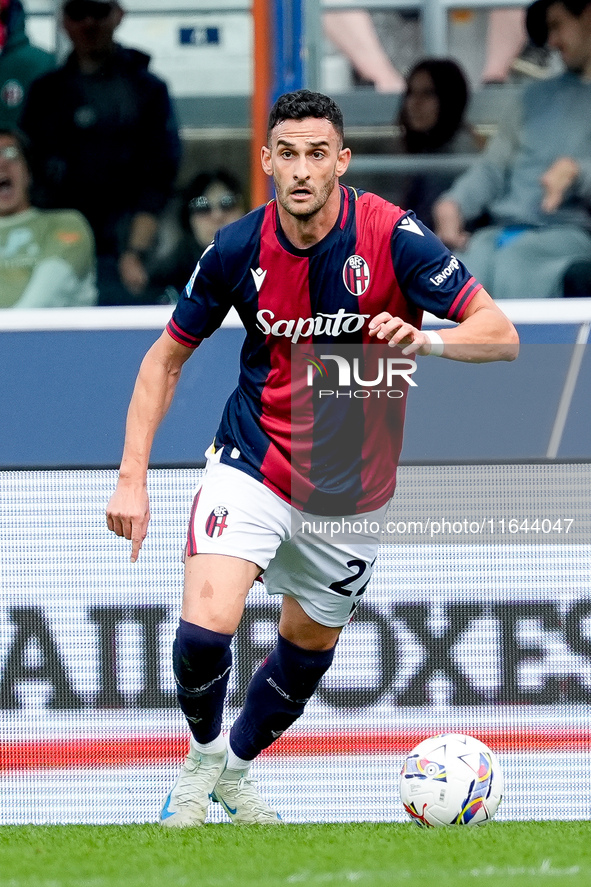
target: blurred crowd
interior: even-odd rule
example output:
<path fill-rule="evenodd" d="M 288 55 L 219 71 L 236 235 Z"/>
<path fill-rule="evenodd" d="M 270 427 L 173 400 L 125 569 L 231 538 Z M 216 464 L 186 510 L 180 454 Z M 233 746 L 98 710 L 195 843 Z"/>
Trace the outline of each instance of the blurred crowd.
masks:
<path fill-rule="evenodd" d="M 149 55 L 120 45 L 114 37 L 125 13 L 118 0 L 64 0 L 60 17 L 72 49 L 63 63 L 28 41 L 22 0 L 0 0 L 0 308 L 169 304 L 178 300 L 199 258 L 219 228 L 246 212 L 245 186 L 226 168 L 194 169 L 179 186 L 182 148 L 174 107 L 165 82 L 151 71 Z M 401 13 L 398 48 L 377 14 L 358 9 L 324 14 L 325 35 L 347 56 L 360 84 L 381 92 L 397 93 L 391 139 L 381 150 L 407 159 L 403 174 L 382 173 L 357 183 L 416 213 L 464 262 L 496 299 L 591 296 L 591 0 L 537 0 L 526 9 L 501 9 L 489 11 L 481 85 L 520 81 L 509 112 L 497 121 L 494 134 L 480 132 L 469 116 L 471 89 L 463 67 L 453 58 L 419 58 L 406 65 L 404 51 L 416 37 L 416 16 Z M 463 173 L 436 158 L 454 158 L 466 163 Z"/>
<path fill-rule="evenodd" d="M 210 243 L 217 229 L 245 212 L 241 184 L 225 170 L 196 175 L 179 194 L 175 193 L 181 159 L 181 142 L 172 102 L 166 84 L 149 70 L 149 55 L 120 45 L 114 38 L 125 12 L 116 0 L 66 0 L 62 7 L 62 24 L 73 48 L 63 64 L 57 65 L 50 54 L 31 46 L 25 34 L 22 0 L 0 0 L 3 42 L 0 57 L 0 259 L 0 306 L 4 308 L 164 304 L 177 301 L 204 248 Z M 161 238 L 161 230 L 168 218 L 169 237 Z M 168 249 L 161 249 L 161 240 L 168 240 Z"/>

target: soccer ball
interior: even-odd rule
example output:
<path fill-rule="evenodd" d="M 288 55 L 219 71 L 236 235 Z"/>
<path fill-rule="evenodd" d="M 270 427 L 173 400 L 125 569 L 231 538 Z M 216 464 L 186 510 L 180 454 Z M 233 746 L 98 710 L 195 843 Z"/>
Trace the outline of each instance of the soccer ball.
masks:
<path fill-rule="evenodd" d="M 400 776 L 400 793 L 405 810 L 417 825 L 424 827 L 434 827 L 446 825 L 480 825 L 490 820 L 495 814 L 502 798 L 504 783 L 503 775 L 497 759 L 485 744 L 471 736 L 449 733 L 429 737 L 415 747 L 406 758 Z"/>

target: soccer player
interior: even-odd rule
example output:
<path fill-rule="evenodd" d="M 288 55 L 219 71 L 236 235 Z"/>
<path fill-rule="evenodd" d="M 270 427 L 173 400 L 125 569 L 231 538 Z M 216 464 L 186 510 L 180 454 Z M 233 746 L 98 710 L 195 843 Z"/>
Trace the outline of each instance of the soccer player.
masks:
<path fill-rule="evenodd" d="M 332 661 L 336 644 L 371 576 L 379 532 L 339 542 L 295 532 L 294 510 L 319 515 L 353 515 L 379 524 L 392 494 L 402 430 L 384 436 L 362 401 L 335 400 L 338 408 L 348 403 L 367 432 L 348 468 L 340 463 L 339 409 L 305 425 L 316 408 L 306 401 L 298 412 L 302 390 L 292 391 L 291 347 L 360 344 L 367 351 L 391 356 L 398 345 L 406 359 L 429 354 L 473 362 L 515 358 L 519 342 L 514 327 L 473 277 L 414 216 L 372 194 L 355 191 L 339 183 L 350 161 L 350 150 L 344 147 L 341 111 L 329 97 L 305 90 L 281 96 L 271 110 L 262 166 L 275 184 L 276 199 L 220 230 L 200 260 L 163 334 L 147 353 L 140 369 L 128 414 L 124 452 L 117 487 L 107 508 L 108 528 L 132 541 L 131 561 L 136 561 L 150 521 L 146 477 L 152 439 L 171 401 L 183 365 L 203 338 L 212 334 L 234 304 L 246 328 L 239 383 L 227 403 L 193 507 L 188 534 L 182 613 L 173 648 L 173 665 L 179 701 L 191 731 L 190 752 L 160 814 L 163 826 L 200 825 L 205 819 L 210 798 L 220 802 L 235 823 L 279 823 L 279 815 L 263 800 L 248 773 L 252 760 L 298 719 Z M 283 595 L 276 646 L 251 679 L 243 709 L 226 737 L 221 734 L 222 711 L 231 665 L 230 642 L 240 622 L 248 591 L 262 573 L 267 591 Z M 420 331 L 422 308 L 458 323 L 437 333 Z"/>

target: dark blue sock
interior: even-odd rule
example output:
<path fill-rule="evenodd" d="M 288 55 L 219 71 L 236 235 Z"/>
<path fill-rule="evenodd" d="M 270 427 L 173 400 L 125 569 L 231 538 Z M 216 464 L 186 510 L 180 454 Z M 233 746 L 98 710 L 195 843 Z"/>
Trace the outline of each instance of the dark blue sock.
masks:
<path fill-rule="evenodd" d="M 173 667 L 179 703 L 196 741 L 207 744 L 220 734 L 224 701 L 232 662 L 230 647 L 232 636 L 216 632 L 186 621 L 181 618 L 173 646 Z"/>
<path fill-rule="evenodd" d="M 243 709 L 230 731 L 230 746 L 237 756 L 246 760 L 253 760 L 261 750 L 272 744 L 303 712 L 306 704 L 315 691 L 322 677 L 332 663 L 335 648 L 324 651 L 310 651 L 299 647 L 279 635 L 277 645 L 254 675 L 249 685 Z"/>

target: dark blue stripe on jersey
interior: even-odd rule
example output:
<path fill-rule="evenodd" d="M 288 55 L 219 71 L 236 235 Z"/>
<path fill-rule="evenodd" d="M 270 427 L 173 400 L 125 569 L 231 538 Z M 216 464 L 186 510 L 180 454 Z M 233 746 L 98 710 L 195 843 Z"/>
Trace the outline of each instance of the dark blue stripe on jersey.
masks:
<path fill-rule="evenodd" d="M 460 293 L 453 303 L 448 314 L 449 319 L 459 322 L 462 317 L 466 307 L 474 296 L 482 286 L 473 278 L 471 278 Z"/>
<path fill-rule="evenodd" d="M 184 332 L 178 325 L 172 317 L 166 328 L 170 336 L 181 344 L 191 348 L 196 348 L 201 343 L 202 339 L 190 335 Z"/>
<path fill-rule="evenodd" d="M 240 469 L 261 483 L 264 479 L 260 469 L 270 445 L 270 439 L 261 432 L 262 400 L 271 367 L 271 358 L 265 337 L 254 324 L 260 301 L 253 272 L 260 268 L 261 230 L 265 216 L 272 208 L 260 207 L 218 233 L 216 246 L 219 251 L 226 279 L 231 282 L 233 301 L 247 332 L 241 351 L 238 385 L 226 403 L 216 435 L 216 445 L 224 447 L 220 461 Z"/>

